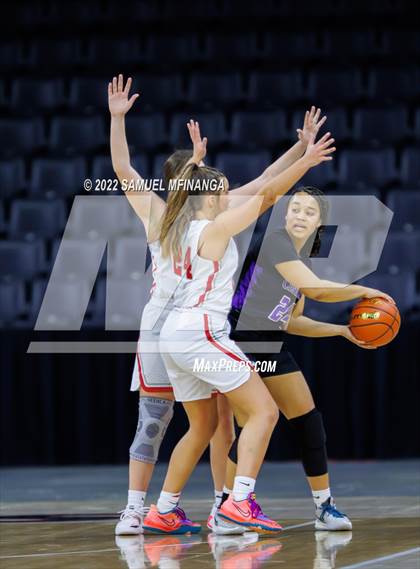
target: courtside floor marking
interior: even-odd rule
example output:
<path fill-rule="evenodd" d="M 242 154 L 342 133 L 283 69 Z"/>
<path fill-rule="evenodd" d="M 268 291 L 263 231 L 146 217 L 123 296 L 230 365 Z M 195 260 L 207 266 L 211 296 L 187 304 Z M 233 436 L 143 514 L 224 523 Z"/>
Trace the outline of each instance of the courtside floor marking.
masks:
<path fill-rule="evenodd" d="M 342 565 L 341 569 L 354 569 L 364 567 L 375 564 L 379 562 L 386 561 L 414 554 L 415 553 L 420 553 L 420 547 L 417 547 L 387 556 L 379 557 L 354 564 L 343 566 Z"/>

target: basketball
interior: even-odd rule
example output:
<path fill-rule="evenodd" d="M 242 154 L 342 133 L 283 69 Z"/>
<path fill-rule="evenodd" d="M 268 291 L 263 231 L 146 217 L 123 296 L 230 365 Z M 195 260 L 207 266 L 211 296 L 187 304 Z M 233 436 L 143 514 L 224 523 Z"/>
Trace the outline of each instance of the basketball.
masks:
<path fill-rule="evenodd" d="M 391 342 L 398 333 L 400 327 L 401 319 L 398 309 L 395 305 L 383 298 L 377 297 L 376 298 L 364 299 L 360 300 L 353 309 L 350 318 L 350 328 L 352 333 L 357 339 L 377 347 L 383 346 Z"/>

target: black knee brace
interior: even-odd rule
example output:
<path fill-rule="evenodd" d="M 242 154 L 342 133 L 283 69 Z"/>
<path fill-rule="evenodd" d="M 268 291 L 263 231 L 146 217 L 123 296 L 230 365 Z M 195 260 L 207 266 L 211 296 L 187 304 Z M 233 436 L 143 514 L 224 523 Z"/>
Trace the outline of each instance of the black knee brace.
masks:
<path fill-rule="evenodd" d="M 228 454 L 229 459 L 236 464 L 237 464 L 238 460 L 238 442 L 240 434 L 242 430 L 242 428 L 237 425 L 236 420 L 235 422 L 235 439 L 232 445 Z"/>
<path fill-rule="evenodd" d="M 293 427 L 297 434 L 301 448 L 303 466 L 307 476 L 318 476 L 326 474 L 328 470 L 327 464 L 326 437 L 321 413 L 315 408 L 304 415 L 290 419 L 289 422 Z"/>

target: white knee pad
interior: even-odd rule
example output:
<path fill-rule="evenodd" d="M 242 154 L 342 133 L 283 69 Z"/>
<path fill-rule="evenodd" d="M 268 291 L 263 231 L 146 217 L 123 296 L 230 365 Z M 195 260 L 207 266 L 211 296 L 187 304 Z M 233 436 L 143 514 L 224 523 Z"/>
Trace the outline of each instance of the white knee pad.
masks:
<path fill-rule="evenodd" d="M 135 436 L 129 452 L 131 459 L 148 463 L 155 464 L 157 460 L 159 449 L 164 435 L 173 415 L 174 402 L 169 400 L 150 397 L 141 396 L 139 400 L 139 415 L 137 428 Z"/>

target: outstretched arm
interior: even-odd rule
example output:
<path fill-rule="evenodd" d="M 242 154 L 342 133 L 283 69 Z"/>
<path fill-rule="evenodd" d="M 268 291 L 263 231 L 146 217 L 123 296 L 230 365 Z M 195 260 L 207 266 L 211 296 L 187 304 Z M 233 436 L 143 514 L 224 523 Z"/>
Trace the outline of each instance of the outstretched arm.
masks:
<path fill-rule="evenodd" d="M 125 87 L 122 73 L 118 78 L 114 77 L 108 85 L 108 99 L 111 118 L 110 136 L 111 156 L 113 168 L 120 182 L 126 186 L 125 194 L 130 204 L 145 226 L 147 236 L 149 240 L 155 239 L 154 230 L 165 210 L 165 203 L 162 199 L 149 189 L 145 190 L 140 186 L 136 192 L 135 185 L 140 183 L 143 177 L 132 167 L 125 129 L 125 116 L 140 94 L 133 94 L 129 99 L 129 93 L 132 81 L 131 76 L 127 81 Z M 149 194 L 145 200 L 144 190 Z"/>
<path fill-rule="evenodd" d="M 389 301 L 395 303 L 393 299 L 387 294 L 381 291 L 360 285 L 348 285 L 341 283 L 321 279 L 309 268 L 301 260 L 296 260 L 279 263 L 275 267 L 279 274 L 293 286 L 297 288 L 307 297 L 320 302 L 339 302 L 348 301 L 364 297 L 365 298 L 384 297 Z"/>
<path fill-rule="evenodd" d="M 310 111 L 306 111 L 304 119 L 304 123 L 302 129 L 297 129 L 298 137 L 298 141 L 265 170 L 260 176 L 248 183 L 238 188 L 231 190 L 230 193 L 234 195 L 247 196 L 255 195 L 266 183 L 291 166 L 295 162 L 302 157 L 306 150 L 311 137 L 315 139 L 321 126 L 325 123 L 327 117 L 323 116 L 320 120 L 321 109 L 312 106 Z"/>
<path fill-rule="evenodd" d="M 335 140 L 330 137 L 330 133 L 326 133 L 315 145 L 312 139 L 305 154 L 305 155 L 286 170 L 274 178 L 262 187 L 256 195 L 251 197 L 239 206 L 227 209 L 221 213 L 203 229 L 200 240 L 200 253 L 203 257 L 216 260 L 223 254 L 230 238 L 244 230 L 270 207 L 296 183 L 310 168 L 319 164 L 324 161 L 333 159 L 330 155 L 336 149 L 331 146 Z"/>

